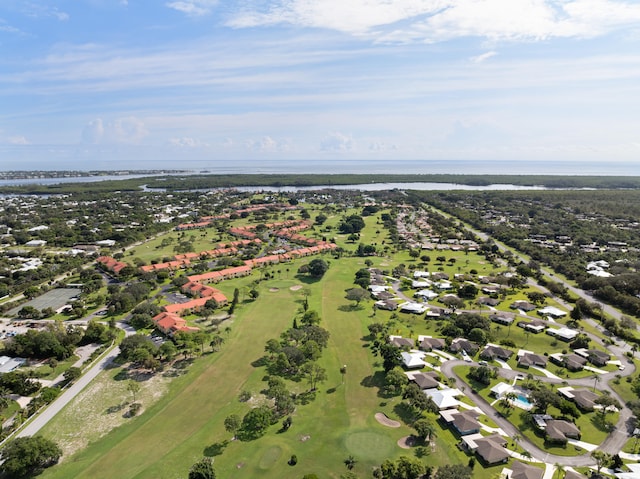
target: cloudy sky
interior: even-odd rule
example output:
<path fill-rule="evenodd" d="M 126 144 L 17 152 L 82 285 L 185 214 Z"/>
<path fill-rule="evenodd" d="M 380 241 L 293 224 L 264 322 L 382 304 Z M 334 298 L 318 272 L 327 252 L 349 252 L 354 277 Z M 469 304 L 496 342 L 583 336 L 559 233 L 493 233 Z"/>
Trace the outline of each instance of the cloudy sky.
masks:
<path fill-rule="evenodd" d="M 640 1 L 622 0 L 0 0 L 0 169 L 64 168 L 75 167 L 84 169 L 198 167 L 244 160 L 298 160 L 318 163 L 324 159 L 396 160 L 637 161 L 640 157 Z"/>

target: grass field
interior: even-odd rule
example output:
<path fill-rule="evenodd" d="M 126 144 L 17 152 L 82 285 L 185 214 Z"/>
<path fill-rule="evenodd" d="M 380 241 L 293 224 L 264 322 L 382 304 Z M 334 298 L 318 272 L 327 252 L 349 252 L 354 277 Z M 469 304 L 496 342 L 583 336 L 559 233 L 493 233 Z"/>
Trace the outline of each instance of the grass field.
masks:
<path fill-rule="evenodd" d="M 331 268 L 322 281 L 304 285 L 311 290 L 310 307 L 321 311 L 324 327 L 331 332 L 330 345 L 321 361 L 327 369 L 329 380 L 319 388 L 316 400 L 311 404 L 298 407 L 290 430 L 282 434 L 277 433 L 278 426 L 273 426 L 263 438 L 247 443 L 236 441 L 225 443 L 230 438 L 223 428 L 224 418 L 233 413 L 243 415 L 249 407 L 236 399 L 240 390 L 251 390 L 255 396 L 264 384 L 260 382 L 265 371 L 250 364 L 262 356 L 265 342 L 289 326 L 298 308 L 302 293 L 289 289 L 298 282 L 294 280 L 274 280 L 261 284 L 261 298 L 243 306 L 232 324 L 230 336 L 220 352 L 198 359 L 184 376 L 176 378 L 170 383 L 166 394 L 140 417 L 132 419 L 54 468 L 44 473 L 43 478 L 103 477 L 170 478 L 185 476 L 190 465 L 205 454 L 224 452 L 215 458 L 216 469 L 221 477 L 291 477 L 291 467 L 286 462 L 293 453 L 298 457 L 295 476 L 313 472 L 325 477 L 338 477 L 345 469 L 342 463 L 350 453 L 358 461 L 355 471 L 363 472 L 380 463 L 382 459 L 399 455 L 404 451 L 396 445 L 397 440 L 411 432 L 406 426 L 396 429 L 382 426 L 374 420 L 375 411 L 384 410 L 377 389 L 366 379 L 374 376 L 371 354 L 362 341 L 370 311 L 367 307 L 356 311 L 341 307 L 350 303 L 343 298 L 345 289 L 351 287 L 354 272 L 362 266 L 357 259 L 343 259 L 340 268 Z M 447 447 L 436 447 L 437 456 L 446 461 L 453 459 Z M 343 385 L 339 369 L 345 363 L 348 369 Z M 43 433 L 53 436 L 58 435 L 53 425 Z M 393 405 L 387 404 L 387 413 L 393 417 Z"/>
<path fill-rule="evenodd" d="M 122 384 L 113 380 L 118 371 L 107 371 L 69 407 L 42 431 L 45 436 L 65 441 L 65 451 L 88 445 L 77 454 L 66 456 L 61 464 L 43 473 L 43 479 L 96 478 L 173 479 L 186 476 L 190 466 L 204 455 L 214 457 L 218 477 L 251 478 L 301 477 L 307 473 L 315 473 L 320 477 L 339 478 L 346 470 L 343 461 L 351 454 L 357 461 L 354 472 L 362 477 L 386 459 L 416 453 L 398 447 L 397 440 L 412 433 L 408 427 L 392 428 L 381 425 L 373 417 L 377 411 L 397 420 L 403 417 L 399 398 L 385 398 L 378 393 L 382 380 L 379 362 L 366 345 L 367 325 L 374 321 L 393 321 L 392 333 L 415 337 L 419 334 L 438 335 L 441 321 L 425 321 L 422 317 L 379 311 L 373 313 L 370 300 L 355 308 L 344 297 L 346 289 L 352 288 L 355 271 L 366 266 L 364 258 L 324 256 L 332 266 L 321 281 L 296 276 L 297 269 L 304 261 L 268 267 L 245 278 L 223 282 L 216 286 L 231 298 L 236 287 L 243 292 L 268 271 L 270 278 L 256 286 L 260 294 L 256 301 L 242 301 L 233 318 L 222 325 L 231 329 L 220 352 L 204 355 L 172 379 L 146 383 L 140 399 L 145 409 L 140 417 L 124 419 L 119 408 L 126 399 Z M 245 415 L 250 406 L 262 403 L 265 369 L 251 365 L 263 356 L 265 343 L 289 327 L 300 308 L 303 292 L 293 286 L 308 289 L 310 308 L 320 312 L 323 327 L 331 333 L 329 345 L 319 363 L 327 370 L 328 380 L 317 389 L 315 402 L 297 407 L 291 428 L 285 432 L 278 432 L 279 425 L 273 425 L 263 437 L 249 442 L 230 441 L 231 435 L 224 430 L 224 419 L 231 414 Z M 376 267 L 389 270 L 403 262 L 409 269 L 443 270 L 450 275 L 475 269 L 482 275 L 494 274 L 498 270 L 475 253 L 441 251 L 428 253 L 431 262 L 414 259 L 405 251 L 391 256 L 370 258 Z M 546 335 L 525 334 L 521 328 L 492 325 L 493 340 L 510 339 L 519 347 L 541 352 L 559 352 L 567 346 Z M 430 465 L 466 463 L 469 459 L 455 446 L 459 439 L 448 430 L 441 430 L 425 461 Z M 146 262 L 175 254 L 172 250 L 181 233 L 173 232 L 127 252 L 126 261 L 131 262 L 136 258 Z M 327 224 L 309 235 L 326 235 L 348 250 L 356 250 L 358 243 L 348 243 L 346 235 L 336 234 L 340 217 L 352 210 L 328 215 Z M 376 217 L 368 217 L 360 241 L 382 248 L 386 234 Z M 210 249 L 213 244 L 231 239 L 211 229 L 186 233 L 187 238 L 194 236 L 195 251 Z M 487 479 L 500 470 L 476 466 L 474 478 Z M 512 300 L 527 299 L 523 291 L 508 294 L 499 309 L 507 309 Z M 237 400 L 240 391 L 251 391 L 253 399 L 246 404 Z M 289 390 L 303 392 L 307 384 L 288 382 Z M 294 453 L 298 459 L 297 465 L 291 467 L 287 462 Z M 160 246 L 165 238 L 175 238 L 173 243 Z M 339 373 L 343 364 L 347 366 L 345 378 Z M 444 256 L 446 261 L 436 263 L 436 256 Z M 86 429 L 81 438 L 72 434 Z M 312 220 L 319 210 L 310 210 Z M 478 392 L 484 396 L 489 392 L 486 388 Z M 105 416 L 119 416 L 114 422 Z"/>

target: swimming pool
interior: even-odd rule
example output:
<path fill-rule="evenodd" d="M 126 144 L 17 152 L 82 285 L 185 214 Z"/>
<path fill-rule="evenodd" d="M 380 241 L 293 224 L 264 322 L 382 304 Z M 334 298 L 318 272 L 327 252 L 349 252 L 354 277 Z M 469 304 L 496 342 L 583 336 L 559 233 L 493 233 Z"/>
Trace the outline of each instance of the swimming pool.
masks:
<path fill-rule="evenodd" d="M 521 409 L 528 410 L 532 409 L 533 405 L 529 402 L 527 397 L 526 396 L 522 394 L 518 394 L 516 399 L 512 399 L 512 401 L 513 405 Z"/>

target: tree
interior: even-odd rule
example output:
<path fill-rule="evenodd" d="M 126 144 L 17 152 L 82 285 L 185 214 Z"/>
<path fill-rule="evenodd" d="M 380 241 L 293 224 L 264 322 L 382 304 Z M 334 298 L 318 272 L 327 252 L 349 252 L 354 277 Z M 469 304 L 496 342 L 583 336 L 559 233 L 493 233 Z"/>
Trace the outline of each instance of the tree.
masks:
<path fill-rule="evenodd" d="M 436 433 L 436 427 L 434 423 L 430 419 L 426 418 L 421 418 L 414 422 L 413 427 L 416 431 L 419 437 L 424 441 L 428 441 L 435 437 Z"/>
<path fill-rule="evenodd" d="M 391 395 L 397 395 L 402 393 L 404 386 L 408 383 L 408 379 L 401 367 L 395 367 L 387 372 L 385 376 L 385 392 Z"/>
<path fill-rule="evenodd" d="M 310 384 L 311 391 L 315 391 L 318 383 L 326 381 L 327 377 L 326 370 L 322 367 L 316 363 L 312 362 L 308 362 L 302 366 L 301 371 L 307 378 L 309 386 Z"/>
<path fill-rule="evenodd" d="M 347 367 L 348 366 L 344 365 L 340 368 L 341 380 L 341 384 L 345 383 L 344 382 L 344 378 L 347 372 Z"/>
<path fill-rule="evenodd" d="M 347 290 L 345 298 L 348 300 L 356 302 L 356 306 L 359 306 L 360 302 L 367 299 L 369 296 L 369 292 L 362 288 L 352 288 Z"/>
<path fill-rule="evenodd" d="M 537 409 L 544 414 L 549 406 L 559 404 L 560 398 L 553 390 L 546 387 L 540 387 L 540 388 L 531 392 L 530 397 Z"/>
<path fill-rule="evenodd" d="M 235 439 L 235 435 L 241 425 L 241 420 L 239 416 L 233 414 L 225 418 L 224 423 L 225 430 L 233 435 L 233 439 Z"/>
<path fill-rule="evenodd" d="M 416 479 L 423 475 L 425 471 L 425 467 L 423 463 L 417 459 L 404 456 L 402 456 L 396 461 L 387 460 L 382 463 L 380 467 L 380 479 Z"/>
<path fill-rule="evenodd" d="M 348 470 L 352 470 L 355 466 L 357 462 L 353 455 L 349 455 L 344 461 L 344 463 Z"/>
<path fill-rule="evenodd" d="M 472 476 L 472 471 L 469 467 L 459 464 L 447 464 L 447 465 L 440 467 L 435 474 L 434 479 L 470 479 Z"/>
<path fill-rule="evenodd" d="M 384 344 L 380 346 L 380 353 L 383 359 L 383 367 L 386 373 L 397 366 L 400 366 L 402 362 L 401 352 L 400 348 L 390 344 Z"/>
<path fill-rule="evenodd" d="M 67 383 L 71 383 L 79 378 L 82 374 L 82 372 L 80 368 L 76 367 L 70 367 L 64 372 L 63 376 L 65 380 Z"/>
<path fill-rule="evenodd" d="M 139 383 L 137 381 L 133 380 L 129 380 L 126 387 L 127 391 L 131 393 L 133 398 L 133 402 L 137 401 L 136 400 L 136 396 L 140 391 L 141 388 Z"/>
<path fill-rule="evenodd" d="M 215 471 L 214 471 L 211 458 L 206 457 L 193 464 L 189 472 L 188 479 L 215 479 L 216 477 Z"/>
<path fill-rule="evenodd" d="M 591 456 L 596 462 L 597 473 L 599 474 L 602 467 L 607 467 L 610 463 L 612 458 L 610 454 L 602 451 L 602 450 L 597 449 L 591 452 Z"/>
<path fill-rule="evenodd" d="M 271 425 L 273 418 L 273 414 L 270 408 L 266 406 L 262 406 L 250 410 L 243 418 L 240 429 L 242 433 L 241 437 L 245 439 L 253 439 L 262 436 L 266 430 Z"/>
<path fill-rule="evenodd" d="M 15 439 L 6 445 L 0 453 L 0 471 L 6 477 L 13 479 L 19 479 L 32 477 L 38 474 L 44 469 L 56 464 L 62 455 L 62 451 L 55 442 L 40 436 L 29 436 Z"/>
<path fill-rule="evenodd" d="M 225 341 L 223 337 L 218 334 L 214 334 L 211 338 L 210 345 L 211 347 L 214 352 L 218 351 L 220 347 L 224 342 Z"/>
<path fill-rule="evenodd" d="M 318 258 L 311 260 L 308 267 L 309 267 L 309 275 L 315 278 L 321 278 L 325 274 L 329 267 L 328 263 L 322 259 Z"/>

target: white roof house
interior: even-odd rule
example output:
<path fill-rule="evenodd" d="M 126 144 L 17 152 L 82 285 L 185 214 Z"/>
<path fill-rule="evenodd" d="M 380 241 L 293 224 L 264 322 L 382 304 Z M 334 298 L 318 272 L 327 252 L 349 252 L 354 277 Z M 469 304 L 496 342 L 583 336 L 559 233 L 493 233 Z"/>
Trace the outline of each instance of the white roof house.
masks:
<path fill-rule="evenodd" d="M 463 394 L 458 389 L 452 388 L 447 388 L 445 389 L 437 390 L 433 389 L 425 390 L 424 393 L 433 400 L 436 405 L 440 410 L 452 408 L 457 408 L 459 405 L 459 401 L 455 398 Z"/>
<path fill-rule="evenodd" d="M 29 246 L 38 247 L 43 246 L 47 244 L 47 241 L 43 240 L 31 240 L 26 243 L 25 242 L 25 246 Z"/>
<path fill-rule="evenodd" d="M 579 331 L 564 327 L 559 329 L 551 328 L 546 329 L 546 333 L 552 336 L 557 337 L 565 341 L 570 341 L 579 335 Z"/>
<path fill-rule="evenodd" d="M 431 286 L 432 282 L 428 280 L 415 280 L 413 281 L 412 282 L 412 288 L 427 288 Z"/>
<path fill-rule="evenodd" d="M 427 309 L 427 308 L 428 307 L 423 304 L 412 302 L 407 302 L 400 305 L 400 311 L 407 313 L 411 313 L 420 314 L 424 313 Z"/>
<path fill-rule="evenodd" d="M 432 300 L 438 297 L 438 293 L 428 289 L 424 289 L 414 293 L 415 298 L 416 297 L 421 297 L 427 300 Z"/>
<path fill-rule="evenodd" d="M 423 278 L 428 277 L 432 274 L 430 272 L 424 271 L 419 271 L 415 270 L 413 274 L 414 278 Z"/>
<path fill-rule="evenodd" d="M 377 293 L 386 291 L 390 288 L 388 286 L 380 285 L 370 285 L 369 288 L 370 291 L 374 293 Z"/>
<path fill-rule="evenodd" d="M 403 365 L 408 369 L 422 368 L 427 365 L 423 359 L 425 354 L 421 352 L 402 352 L 401 354 Z"/>
<path fill-rule="evenodd" d="M 549 316 L 557 318 L 561 317 L 566 316 L 567 313 L 555 307 L 551 306 L 547 306 L 537 311 L 542 315 Z"/>
<path fill-rule="evenodd" d="M 513 387 L 507 383 L 501 382 L 492 387 L 490 391 L 495 397 L 499 399 L 500 398 L 505 394 L 513 389 Z"/>

